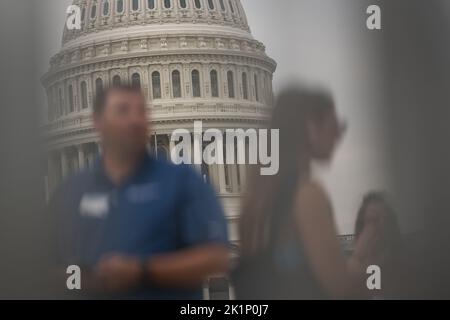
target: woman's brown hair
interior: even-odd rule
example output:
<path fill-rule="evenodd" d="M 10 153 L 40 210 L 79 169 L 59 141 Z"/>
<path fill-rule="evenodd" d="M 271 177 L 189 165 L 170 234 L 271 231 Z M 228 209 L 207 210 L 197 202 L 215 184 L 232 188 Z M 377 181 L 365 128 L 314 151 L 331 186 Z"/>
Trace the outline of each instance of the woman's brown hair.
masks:
<path fill-rule="evenodd" d="M 260 165 L 254 166 L 250 172 L 250 177 L 248 187 L 248 192 L 243 204 L 240 224 L 241 254 L 245 256 L 259 253 L 276 240 L 278 230 L 287 224 L 292 211 L 295 194 L 299 181 L 310 173 L 310 149 L 307 131 L 307 125 L 310 121 L 315 122 L 321 121 L 326 114 L 334 109 L 334 104 L 332 99 L 328 94 L 321 92 L 308 91 L 297 88 L 291 88 L 285 90 L 279 95 L 273 113 L 270 129 L 279 129 L 279 173 L 272 176 L 260 176 Z"/>

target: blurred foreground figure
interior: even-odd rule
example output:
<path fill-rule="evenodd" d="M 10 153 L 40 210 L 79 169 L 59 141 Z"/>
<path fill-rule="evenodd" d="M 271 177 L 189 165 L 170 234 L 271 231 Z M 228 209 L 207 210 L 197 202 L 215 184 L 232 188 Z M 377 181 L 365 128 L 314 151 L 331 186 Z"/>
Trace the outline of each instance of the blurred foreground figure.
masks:
<path fill-rule="evenodd" d="M 277 176 L 261 176 L 255 174 L 249 186 L 249 193 L 243 208 L 242 224 L 240 232 L 242 241 L 242 259 L 234 274 L 237 299 L 300 299 L 345 298 L 359 297 L 364 292 L 365 280 L 365 254 L 372 251 L 361 245 L 359 251 L 347 261 L 340 247 L 336 232 L 331 204 L 321 185 L 314 181 L 310 167 L 313 161 L 331 162 L 335 147 L 344 130 L 343 126 L 339 124 L 332 99 L 328 95 L 317 92 L 309 92 L 294 88 L 284 91 L 278 99 L 273 116 L 272 129 L 280 129 L 280 170 Z M 365 235 L 366 228 L 361 236 L 371 238 Z M 367 240 L 366 244 L 374 243 Z"/>
<path fill-rule="evenodd" d="M 384 109 L 388 131 L 391 178 L 394 185 L 393 193 L 402 207 L 403 221 L 415 221 L 409 227 L 412 232 L 404 242 L 410 253 L 404 273 L 410 277 L 408 292 L 412 293 L 414 298 L 427 299 L 450 299 L 450 155 L 449 139 L 450 135 L 450 41 L 450 2 L 446 0 L 400 0 L 394 1 L 384 0 L 379 3 L 383 11 L 383 30 L 379 35 L 382 44 L 379 54 L 382 59 L 379 77 L 383 84 Z M 412 267 L 419 272 L 411 272 Z"/>
<path fill-rule="evenodd" d="M 202 282 L 209 276 L 227 271 L 228 261 L 228 248 L 226 222 L 221 208 L 213 192 L 194 171 L 187 167 L 174 165 L 154 159 L 147 152 L 148 126 L 145 100 L 139 89 L 125 86 L 117 86 L 106 90 L 98 96 L 94 108 L 94 123 L 102 141 L 102 156 L 91 171 L 85 171 L 67 180 L 57 192 L 50 205 L 51 211 L 58 222 L 60 268 L 64 272 L 69 265 L 78 265 L 82 270 L 82 280 L 81 297 L 96 297 L 146 299 L 202 299 Z M 66 286 L 66 280 L 62 278 L 61 286 Z"/>
<path fill-rule="evenodd" d="M 381 290 L 375 290 L 376 295 L 372 298 L 380 298 L 384 299 L 406 297 L 406 293 L 404 292 L 405 282 L 404 272 L 403 268 L 405 264 L 404 248 L 401 234 L 396 215 L 383 194 L 378 192 L 371 192 L 364 197 L 363 202 L 358 212 L 355 227 L 355 254 L 361 254 L 361 259 L 366 258 L 365 265 L 375 265 L 379 266 L 381 270 L 382 284 Z M 365 242 L 373 242 L 369 246 Z M 365 252 L 370 249 L 373 252 Z"/>

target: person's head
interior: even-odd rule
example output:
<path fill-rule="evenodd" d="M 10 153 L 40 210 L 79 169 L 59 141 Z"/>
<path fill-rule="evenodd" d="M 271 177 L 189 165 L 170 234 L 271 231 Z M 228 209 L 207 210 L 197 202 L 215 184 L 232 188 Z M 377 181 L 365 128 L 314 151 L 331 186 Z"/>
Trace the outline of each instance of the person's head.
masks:
<path fill-rule="evenodd" d="M 337 142 L 338 142 L 344 128 L 338 121 L 333 100 L 329 94 L 318 91 L 308 91 L 297 88 L 293 88 L 283 91 L 279 96 L 273 113 L 272 128 L 280 130 L 280 153 L 291 156 L 284 158 L 285 162 L 294 156 L 296 161 L 303 161 L 315 160 L 328 161 L 332 159 Z"/>
<path fill-rule="evenodd" d="M 400 233 L 396 216 L 393 210 L 389 204 L 385 195 L 380 192 L 371 192 L 366 195 L 358 212 L 355 227 L 355 238 L 358 239 L 365 227 L 372 224 L 380 226 L 384 229 L 383 231 L 386 235 L 390 235 L 392 237 L 398 237 Z"/>
<path fill-rule="evenodd" d="M 145 98 L 140 89 L 136 87 L 124 85 L 110 87 L 99 92 L 95 100 L 93 114 L 95 127 L 101 137 L 103 148 L 130 155 L 145 150 L 148 137 L 148 123 Z"/>
<path fill-rule="evenodd" d="M 342 133 L 342 128 L 338 122 L 333 99 L 327 94 L 320 91 L 310 91 L 295 87 L 283 91 L 277 99 L 272 118 L 271 129 L 279 129 L 279 171 L 277 175 L 271 176 L 260 176 L 258 168 L 254 169 L 249 185 L 248 195 L 243 206 L 243 213 L 241 221 L 241 229 L 242 249 L 252 251 L 260 249 L 266 244 L 267 238 L 267 231 L 274 227 L 269 217 L 275 213 L 279 221 L 286 222 L 286 216 L 291 214 L 296 189 L 300 180 L 309 174 L 310 162 L 314 160 L 327 161 L 331 160 L 337 143 Z"/>

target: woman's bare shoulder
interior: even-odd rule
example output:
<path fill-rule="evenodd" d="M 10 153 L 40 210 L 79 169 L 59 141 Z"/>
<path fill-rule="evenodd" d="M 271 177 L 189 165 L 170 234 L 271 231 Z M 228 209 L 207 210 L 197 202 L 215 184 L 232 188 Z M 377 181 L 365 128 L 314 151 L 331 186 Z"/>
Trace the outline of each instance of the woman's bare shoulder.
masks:
<path fill-rule="evenodd" d="M 323 186 L 318 182 L 312 179 L 307 179 L 309 180 L 304 180 L 300 182 L 297 193 L 297 196 L 301 198 L 307 197 L 322 198 L 328 199 L 328 196 Z"/>
<path fill-rule="evenodd" d="M 308 212 L 320 210 L 329 211 L 330 209 L 330 201 L 328 195 L 325 190 L 323 186 L 318 182 L 313 180 L 305 180 L 300 183 L 297 193 L 296 200 L 296 206 L 299 212 Z"/>

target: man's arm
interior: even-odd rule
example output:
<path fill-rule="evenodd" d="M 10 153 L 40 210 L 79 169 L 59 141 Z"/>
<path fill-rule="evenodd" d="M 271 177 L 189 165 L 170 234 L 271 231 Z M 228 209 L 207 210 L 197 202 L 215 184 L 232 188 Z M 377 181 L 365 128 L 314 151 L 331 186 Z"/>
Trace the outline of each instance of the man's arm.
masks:
<path fill-rule="evenodd" d="M 211 244 L 196 247 L 172 253 L 164 254 L 150 258 L 144 261 L 134 257 L 113 254 L 103 258 L 99 263 L 95 269 L 96 278 L 99 282 L 102 289 L 107 291 L 114 292 L 127 291 L 142 285 L 155 285 L 159 287 L 174 288 L 183 288 L 187 289 L 200 287 L 209 276 L 226 273 L 229 267 L 229 252 L 227 246 Z"/>
<path fill-rule="evenodd" d="M 170 254 L 161 255 L 150 259 L 146 264 L 146 269 L 150 282 L 160 286 L 169 287 L 179 287 L 194 288 L 199 286 L 210 276 L 221 274 L 228 272 L 229 266 L 229 252 L 227 247 L 223 245 L 205 245 Z"/>

